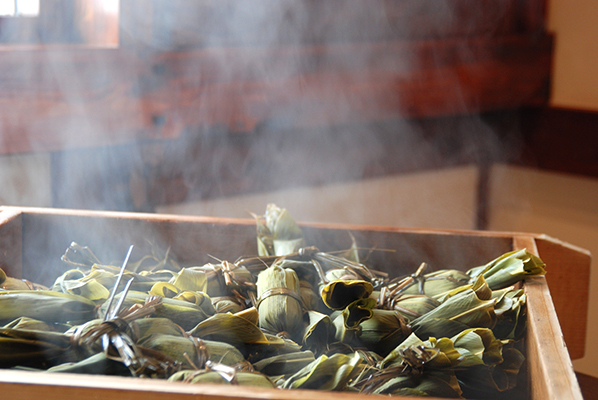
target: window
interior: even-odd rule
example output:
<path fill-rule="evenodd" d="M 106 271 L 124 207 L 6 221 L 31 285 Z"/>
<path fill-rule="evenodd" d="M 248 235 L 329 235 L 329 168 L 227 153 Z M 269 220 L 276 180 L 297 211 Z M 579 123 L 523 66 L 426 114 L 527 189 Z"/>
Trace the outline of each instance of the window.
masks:
<path fill-rule="evenodd" d="M 26 45 L 59 45 L 70 44 L 112 47 L 118 46 L 120 0 L 0 0 L 0 45 L 12 44 L 21 46 Z"/>
<path fill-rule="evenodd" d="M 40 5 L 40 0 L 0 0 L 0 16 L 7 17 L 34 17 L 39 15 Z"/>

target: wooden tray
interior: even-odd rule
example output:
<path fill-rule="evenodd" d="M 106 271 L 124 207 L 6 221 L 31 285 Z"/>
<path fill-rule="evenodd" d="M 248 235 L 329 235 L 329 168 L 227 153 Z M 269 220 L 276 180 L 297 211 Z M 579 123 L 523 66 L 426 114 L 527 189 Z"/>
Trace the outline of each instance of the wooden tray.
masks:
<path fill-rule="evenodd" d="M 519 389 L 509 398 L 554 399 L 582 399 L 569 353 L 581 358 L 584 352 L 590 261 L 589 252 L 543 235 L 499 232 L 457 231 L 321 224 L 302 224 L 306 241 L 325 251 L 346 249 L 351 245 L 350 232 L 361 246 L 397 250 L 393 252 L 375 252 L 370 260 L 374 268 L 397 275 L 413 271 L 423 260 L 435 268 L 454 268 L 464 270 L 484 263 L 510 250 L 524 248 L 539 255 L 547 263 L 548 275 L 557 277 L 551 295 L 545 276 L 528 279 L 524 286 L 528 296 L 527 362 Z M 122 260 L 131 243 L 140 254 L 149 251 L 150 243 L 170 249 L 182 264 L 201 265 L 215 257 L 232 261 L 242 255 L 256 254 L 255 222 L 248 220 L 148 214 L 9 207 L 0 207 L 0 266 L 10 275 L 48 284 L 66 267 L 59 259 L 72 241 L 91 247 L 99 258 L 105 260 Z M 244 399 L 279 399 L 292 400 L 306 397 L 328 399 L 363 399 L 364 395 L 316 391 L 258 390 L 241 386 L 191 385 L 145 379 L 46 373 L 6 370 L 0 374 L 0 391 L 3 399 L 78 399 L 145 400 L 198 399 L 221 400 Z M 565 309 L 565 304 L 576 304 L 567 312 L 561 312 L 561 326 L 554 307 Z"/>

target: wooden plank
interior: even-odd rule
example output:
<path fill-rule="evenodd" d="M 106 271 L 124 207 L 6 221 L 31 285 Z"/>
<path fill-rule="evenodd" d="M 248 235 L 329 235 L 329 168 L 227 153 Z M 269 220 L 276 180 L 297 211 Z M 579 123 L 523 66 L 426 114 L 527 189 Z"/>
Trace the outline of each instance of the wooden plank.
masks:
<path fill-rule="evenodd" d="M 222 126 L 233 132 L 250 132 L 259 124 L 272 124 L 279 129 L 337 125 L 412 117 L 435 116 L 480 112 L 546 102 L 552 43 L 550 36 L 515 36 L 495 38 L 346 43 L 329 46 L 316 45 L 302 46 L 218 48 L 171 51 L 84 49 L 49 48 L 42 50 L 0 51 L 0 67 L 3 71 L 0 81 L 0 128 L 3 132 L 0 154 L 34 151 L 46 151 L 131 142 L 140 139 L 176 137 L 191 127 L 207 127 Z"/>
<path fill-rule="evenodd" d="M 410 42 L 403 41 L 341 44 L 328 46 L 188 50 L 157 55 L 152 61 L 161 73 L 146 90 L 142 89 L 143 96 L 160 105 L 153 113 L 164 116 L 164 121 L 175 120 L 183 115 L 188 124 L 223 124 L 235 131 L 249 130 L 259 122 L 267 121 L 282 129 L 409 117 L 434 116 L 481 112 L 543 101 L 550 73 L 551 38 L 547 36 L 536 38 L 519 36 L 488 39 L 453 39 Z M 217 73 L 224 65 L 228 73 L 224 82 Z M 190 64 L 195 73 L 188 75 Z"/>
<path fill-rule="evenodd" d="M 588 252 L 553 238 L 543 235 L 536 238 L 536 244 L 539 252 L 547 267 L 546 279 L 556 312 L 570 356 L 573 360 L 584 357 L 586 340 L 591 264 L 591 256 Z"/>
<path fill-rule="evenodd" d="M 83 380 L 82 375 L 57 373 L 51 374 L 43 374 L 32 372 L 3 370 L 0 376 L 0 389 L 5 400 L 16 400 L 42 398 L 47 400 L 84 399 L 137 400 L 210 400 L 301 400 L 307 397 L 325 400 L 363 400 L 364 396 L 356 393 L 295 390 L 287 390 L 256 388 L 232 385 L 228 386 L 205 384 L 196 385 L 152 379 L 128 378 L 86 375 Z M 399 399 L 417 399 L 413 397 L 395 396 Z M 428 397 L 429 400 L 442 400 L 435 397 Z"/>
<path fill-rule="evenodd" d="M 149 43 L 158 48 L 170 48 L 248 46 L 272 46 L 302 43 L 311 44 L 370 41 L 377 40 L 419 40 L 425 38 L 441 38 L 463 36 L 495 36 L 515 33 L 519 15 L 526 6 L 517 0 L 446 0 L 440 3 L 436 0 L 380 0 L 375 2 L 359 0 L 330 0 L 324 1 L 302 0 L 255 0 L 250 5 L 231 0 L 144 0 L 153 9 L 139 16 L 138 10 L 127 4 L 135 1 L 123 1 L 125 8 L 121 10 L 121 17 L 126 20 L 121 29 L 125 35 L 139 27 L 151 26 L 152 35 L 143 34 L 137 39 L 132 35 L 126 44 Z"/>
<path fill-rule="evenodd" d="M 527 306 L 528 320 L 526 342 L 530 390 L 532 399 L 573 399 L 582 400 L 581 391 L 573 370 L 573 366 L 562 333 L 545 277 L 534 277 L 526 279 L 525 286 L 528 301 Z M 534 236 L 519 236 L 513 237 L 513 249 L 520 249 L 524 248 L 536 255 L 543 256 L 539 253 Z"/>

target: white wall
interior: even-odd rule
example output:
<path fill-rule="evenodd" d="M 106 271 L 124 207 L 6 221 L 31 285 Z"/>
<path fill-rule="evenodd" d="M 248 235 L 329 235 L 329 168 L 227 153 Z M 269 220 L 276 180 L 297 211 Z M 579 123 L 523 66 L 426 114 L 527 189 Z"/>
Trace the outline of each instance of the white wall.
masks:
<path fill-rule="evenodd" d="M 598 0 L 550 0 L 548 8 L 548 29 L 555 34 L 555 53 L 553 65 L 553 72 L 551 105 L 555 106 L 593 110 L 598 110 Z"/>
<path fill-rule="evenodd" d="M 50 167 L 50 155 L 46 153 L 42 154 L 33 154 L 2 156 L 0 158 L 0 205 L 31 206 L 35 206 L 46 207 L 51 206 L 52 199 L 51 190 Z"/>
<path fill-rule="evenodd" d="M 475 227 L 476 219 L 476 190 L 478 179 L 477 167 L 466 166 L 438 171 L 431 171 L 316 187 L 309 187 L 225 198 L 160 207 L 157 212 L 226 217 L 250 218 L 249 211 L 262 215 L 268 203 L 275 203 L 287 209 L 296 220 L 306 222 L 349 223 L 388 226 L 400 226 L 463 229 L 471 229 Z"/>

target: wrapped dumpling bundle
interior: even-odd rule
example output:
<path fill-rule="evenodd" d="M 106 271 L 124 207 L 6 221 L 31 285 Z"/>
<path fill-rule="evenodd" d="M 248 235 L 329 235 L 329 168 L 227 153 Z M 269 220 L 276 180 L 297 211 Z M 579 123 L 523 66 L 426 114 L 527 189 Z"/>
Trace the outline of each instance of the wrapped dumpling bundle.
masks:
<path fill-rule="evenodd" d="M 286 268 L 282 268 L 277 262 L 258 274 L 257 287 L 258 302 L 257 307 L 259 314 L 259 327 L 270 333 L 285 335 L 297 341 L 300 340 L 301 334 L 304 326 L 303 315 L 304 310 L 301 298 L 299 294 L 300 288 L 299 280 L 294 270 Z"/>

